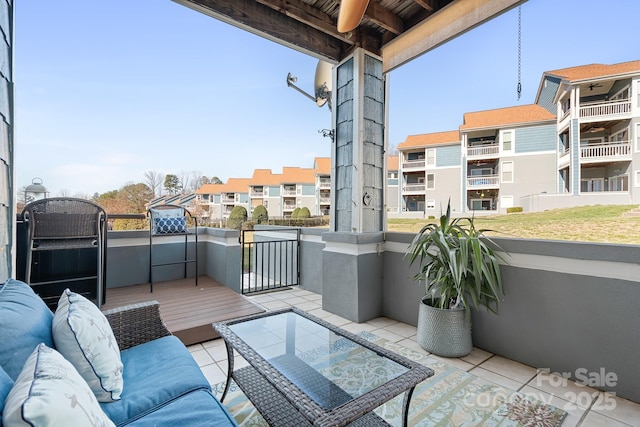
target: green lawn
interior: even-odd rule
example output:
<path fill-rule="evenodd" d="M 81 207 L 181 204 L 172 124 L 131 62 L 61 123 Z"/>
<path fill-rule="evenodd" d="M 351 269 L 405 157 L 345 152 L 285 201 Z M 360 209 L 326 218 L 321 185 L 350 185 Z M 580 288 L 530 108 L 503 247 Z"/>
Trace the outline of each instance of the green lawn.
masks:
<path fill-rule="evenodd" d="M 543 212 L 531 213 L 514 213 L 510 214 L 476 217 L 475 221 L 478 228 L 484 228 L 495 231 L 486 234 L 492 236 L 597 242 L 609 243 L 640 244 L 640 217 L 625 217 L 621 215 L 635 208 L 638 205 L 597 205 L 591 206 L 552 210 Z M 388 219 L 388 231 L 395 232 L 418 232 L 423 225 L 436 220 L 416 219 Z"/>

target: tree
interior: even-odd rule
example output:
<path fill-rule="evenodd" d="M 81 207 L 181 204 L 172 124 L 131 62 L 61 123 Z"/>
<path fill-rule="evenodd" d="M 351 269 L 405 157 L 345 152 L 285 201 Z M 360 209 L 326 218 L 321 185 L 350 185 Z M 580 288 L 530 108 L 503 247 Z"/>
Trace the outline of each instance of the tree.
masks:
<path fill-rule="evenodd" d="M 242 223 L 246 221 L 248 216 L 246 208 L 242 206 L 235 206 L 230 213 L 227 223 L 228 228 L 236 229 L 240 230 L 242 226 Z"/>
<path fill-rule="evenodd" d="M 300 209 L 301 208 L 297 207 L 292 211 L 291 216 L 292 219 L 297 219 L 299 215 L 300 211 Z"/>
<path fill-rule="evenodd" d="M 210 181 L 211 184 L 223 184 L 223 183 L 217 176 L 213 176 Z"/>
<path fill-rule="evenodd" d="M 162 191 L 162 185 L 165 178 L 164 174 L 157 172 L 153 170 L 149 170 L 144 173 L 144 183 L 150 188 L 152 192 L 154 197 L 160 196 Z"/>
<path fill-rule="evenodd" d="M 252 220 L 257 223 L 259 224 L 268 222 L 268 212 L 266 208 L 262 205 L 258 205 L 253 211 L 252 216 Z"/>
<path fill-rule="evenodd" d="M 124 213 L 144 213 L 146 209 L 146 205 L 154 196 L 153 192 L 146 184 L 142 183 L 133 184 L 131 183 L 121 188 L 118 192 L 118 197 L 124 201 L 127 207 L 128 212 Z"/>
<path fill-rule="evenodd" d="M 178 176 L 173 174 L 168 174 L 165 176 L 164 183 L 164 187 L 166 191 L 170 194 L 174 195 L 178 193 L 180 189 L 180 182 Z"/>

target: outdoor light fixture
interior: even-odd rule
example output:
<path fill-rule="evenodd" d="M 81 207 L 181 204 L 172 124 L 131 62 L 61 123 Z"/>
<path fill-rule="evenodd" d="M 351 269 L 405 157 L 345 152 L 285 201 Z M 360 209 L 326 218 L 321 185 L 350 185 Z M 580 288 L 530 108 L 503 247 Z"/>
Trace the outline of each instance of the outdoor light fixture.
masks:
<path fill-rule="evenodd" d="M 34 201 L 44 199 L 48 197 L 48 191 L 43 185 L 42 179 L 37 177 L 32 179 L 32 184 L 26 187 L 24 191 L 24 197 L 25 205 Z"/>

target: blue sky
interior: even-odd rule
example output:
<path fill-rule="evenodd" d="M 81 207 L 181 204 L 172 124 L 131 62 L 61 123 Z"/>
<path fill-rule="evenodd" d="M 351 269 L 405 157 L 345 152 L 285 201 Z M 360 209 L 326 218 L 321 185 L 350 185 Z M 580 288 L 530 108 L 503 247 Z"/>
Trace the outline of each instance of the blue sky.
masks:
<path fill-rule="evenodd" d="M 226 180 L 231 177 L 250 177 L 256 168 L 268 168 L 278 174 L 283 166 L 313 167 L 313 157 L 330 155 L 330 141 L 317 131 L 331 126 L 330 110 L 318 106 L 285 85 L 288 71 L 298 77 L 297 85 L 311 93 L 317 60 L 205 16 L 168 0 L 34 0 L 15 3 L 16 189 L 30 184 L 33 177 L 41 178 L 53 197 L 63 191 L 68 195 L 103 193 L 133 182 L 143 182 L 145 170 L 176 174 L 194 171 Z M 463 113 L 533 103 L 543 71 L 593 63 L 617 63 L 639 59 L 640 3 L 636 0 L 613 0 L 607 3 L 582 0 L 530 0 L 522 6 L 522 98 L 517 101 L 517 9 L 512 10 L 390 73 L 389 145 L 397 145 L 409 135 L 458 129 Z"/>

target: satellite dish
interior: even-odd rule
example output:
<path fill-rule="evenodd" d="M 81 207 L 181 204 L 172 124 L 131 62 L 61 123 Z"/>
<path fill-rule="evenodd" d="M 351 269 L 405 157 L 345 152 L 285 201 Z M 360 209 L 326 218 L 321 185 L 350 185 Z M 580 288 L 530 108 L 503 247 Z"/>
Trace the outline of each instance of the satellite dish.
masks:
<path fill-rule="evenodd" d="M 314 80 L 314 90 L 318 107 L 322 107 L 325 103 L 329 102 L 329 109 L 331 109 L 331 105 L 332 77 L 332 71 L 333 67 L 330 63 L 320 60 L 317 65 Z"/>
<path fill-rule="evenodd" d="M 369 1 L 370 0 L 341 0 L 337 25 L 337 30 L 341 33 L 345 33 L 354 30 L 360 23 L 366 11 Z"/>
<path fill-rule="evenodd" d="M 288 86 L 293 88 L 316 103 L 317 106 L 322 107 L 328 102 L 329 109 L 331 110 L 331 105 L 332 75 L 332 65 L 324 61 L 320 60 L 317 66 L 314 81 L 314 97 L 295 85 L 297 78 L 288 73 L 286 81 Z"/>

